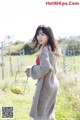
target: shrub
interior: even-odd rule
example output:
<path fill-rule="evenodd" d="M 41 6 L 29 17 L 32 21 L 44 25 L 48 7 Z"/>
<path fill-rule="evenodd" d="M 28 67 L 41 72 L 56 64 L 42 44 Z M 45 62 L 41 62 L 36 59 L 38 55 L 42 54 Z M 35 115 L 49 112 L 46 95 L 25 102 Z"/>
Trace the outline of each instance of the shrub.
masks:
<path fill-rule="evenodd" d="M 36 52 L 36 51 L 31 48 L 28 44 L 25 44 L 23 48 L 25 50 L 25 54 L 32 54 Z"/>

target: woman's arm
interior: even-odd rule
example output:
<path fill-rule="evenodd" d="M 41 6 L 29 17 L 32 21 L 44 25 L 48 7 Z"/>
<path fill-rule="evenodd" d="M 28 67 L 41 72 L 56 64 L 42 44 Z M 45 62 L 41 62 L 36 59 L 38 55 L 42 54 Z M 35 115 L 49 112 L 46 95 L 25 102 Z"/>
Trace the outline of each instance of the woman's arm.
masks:
<path fill-rule="evenodd" d="M 51 63 L 50 65 L 49 58 L 49 52 L 47 48 L 45 47 L 44 47 L 41 52 L 40 59 L 40 65 L 35 65 L 31 67 L 30 72 L 30 76 L 34 79 L 39 79 L 45 76 L 49 71 L 50 70 L 52 70 Z"/>

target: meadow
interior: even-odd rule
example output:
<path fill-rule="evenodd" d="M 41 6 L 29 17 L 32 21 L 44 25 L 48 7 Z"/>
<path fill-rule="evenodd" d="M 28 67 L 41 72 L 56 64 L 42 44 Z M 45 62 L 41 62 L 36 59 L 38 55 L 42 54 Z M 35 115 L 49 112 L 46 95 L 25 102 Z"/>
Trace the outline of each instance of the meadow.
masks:
<path fill-rule="evenodd" d="M 76 80 L 73 78 L 74 74 L 67 74 L 63 73 L 62 69 L 62 65 L 59 64 L 58 72 L 57 74 L 60 86 L 59 85 L 59 90 L 57 98 L 56 107 L 55 105 L 55 110 L 56 120 L 80 120 L 80 76 L 78 76 Z M 36 86 L 36 80 L 32 80 L 31 78 L 28 78 L 28 84 L 27 84 L 30 90 L 27 93 L 25 90 L 24 94 L 16 94 L 11 91 L 11 85 L 14 83 L 15 79 L 15 74 L 17 70 L 15 67 L 13 76 L 6 76 L 4 80 L 0 80 L 0 120 L 6 120 L 5 118 L 2 118 L 2 107 L 7 107 L 12 106 L 14 110 L 13 109 L 14 117 L 14 118 L 8 119 L 7 117 L 7 120 L 30 120 L 32 119 L 29 117 L 29 113 L 33 97 Z M 35 64 L 35 60 L 36 54 L 32 55 L 25 55 L 24 57 L 24 61 L 25 61 L 23 66 L 21 70 L 24 71 L 27 65 L 30 65 Z M 17 56 L 12 56 L 13 63 L 15 63 L 16 59 Z M 59 63 L 61 63 L 62 59 L 63 58 L 60 58 Z M 76 59 L 79 61 L 79 60 L 77 57 Z M 26 79 L 26 76 L 23 77 Z M 18 78 L 19 79 L 20 79 L 19 75 Z M 6 55 L 5 58 L 6 60 Z M 0 71 L 1 73 L 1 68 Z M 72 66 L 71 67 L 72 69 Z"/>

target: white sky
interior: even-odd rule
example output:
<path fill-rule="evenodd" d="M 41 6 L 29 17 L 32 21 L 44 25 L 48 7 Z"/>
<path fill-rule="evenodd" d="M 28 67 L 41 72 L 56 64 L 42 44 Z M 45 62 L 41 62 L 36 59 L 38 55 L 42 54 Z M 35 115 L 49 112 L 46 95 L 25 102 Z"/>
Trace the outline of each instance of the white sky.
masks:
<path fill-rule="evenodd" d="M 11 36 L 13 40 L 22 40 L 27 42 L 29 40 L 34 36 L 35 31 L 38 26 L 38 25 L 43 24 L 50 25 L 53 30 L 53 31 L 55 38 L 60 37 L 76 35 L 80 35 L 80 5 L 65 6 L 55 5 L 50 6 L 45 4 L 46 1 L 50 1 L 51 2 L 55 0 L 0 0 L 0 41 L 4 41 L 9 34 Z M 80 1 L 78 0 L 74 0 L 78 2 Z M 67 2 L 69 0 L 64 0 Z M 75 1 L 73 0 L 72 0 L 73 2 Z"/>

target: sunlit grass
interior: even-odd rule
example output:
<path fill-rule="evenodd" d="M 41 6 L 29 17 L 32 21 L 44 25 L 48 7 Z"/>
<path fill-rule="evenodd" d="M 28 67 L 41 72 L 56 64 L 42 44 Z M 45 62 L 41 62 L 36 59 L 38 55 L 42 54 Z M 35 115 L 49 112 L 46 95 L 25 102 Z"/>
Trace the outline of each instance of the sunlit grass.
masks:
<path fill-rule="evenodd" d="M 60 85 L 58 94 L 57 98 L 57 102 L 55 108 L 55 110 L 56 120 L 80 120 L 80 77 L 79 73 L 77 79 L 75 79 L 75 75 L 73 73 L 75 72 L 71 72 L 71 71 L 65 74 L 62 71 L 63 66 L 61 62 L 61 59 L 63 58 L 60 58 L 58 66 L 58 75 L 59 83 Z M 2 106 L 13 106 L 14 108 L 14 120 L 31 120 L 30 116 L 29 118 L 29 113 L 33 97 L 36 85 L 35 87 L 35 85 L 37 81 L 30 78 L 29 77 L 28 82 L 30 90 L 27 94 L 26 92 L 23 94 L 18 94 L 12 93 L 10 88 L 13 83 L 15 80 L 16 71 L 19 70 L 15 67 L 13 71 L 13 76 L 6 76 L 4 80 L 0 80 L 0 120 L 2 120 L 1 117 L 1 110 Z M 35 64 L 35 60 L 36 54 L 32 55 L 25 55 L 24 58 L 24 64 L 21 69 L 23 71 L 25 70 L 26 66 L 30 65 Z M 12 56 L 13 65 L 14 64 L 16 64 L 16 60 L 18 56 Z M 5 64 L 7 63 L 8 57 L 5 56 Z M 79 62 L 79 56 L 77 56 L 75 60 Z M 70 61 L 72 58 L 69 57 Z M 18 77 L 19 79 L 19 76 Z"/>
<path fill-rule="evenodd" d="M 80 79 L 78 78 L 76 82 L 75 79 L 74 80 L 72 76 L 65 75 L 67 74 L 60 73 L 58 76 L 59 81 L 60 85 L 60 88 L 57 100 L 56 108 L 55 111 L 57 120 L 79 120 L 80 118 L 80 93 L 79 95 L 80 91 L 80 86 L 79 88 L 80 84 Z"/>

